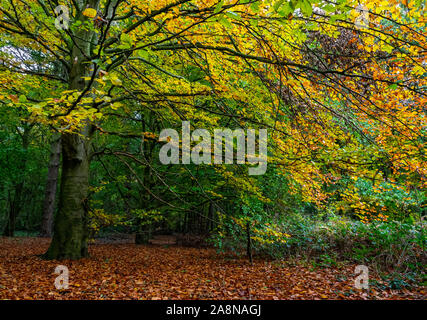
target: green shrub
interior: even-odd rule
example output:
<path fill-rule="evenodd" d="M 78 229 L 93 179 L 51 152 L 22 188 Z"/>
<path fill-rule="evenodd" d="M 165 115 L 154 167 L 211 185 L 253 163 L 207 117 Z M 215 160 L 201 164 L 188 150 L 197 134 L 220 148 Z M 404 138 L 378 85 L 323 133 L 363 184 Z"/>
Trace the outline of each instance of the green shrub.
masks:
<path fill-rule="evenodd" d="M 269 256 L 276 259 L 281 259 L 294 256 L 303 257 L 312 261 L 317 266 L 334 266 L 339 261 L 348 261 L 367 265 L 379 271 L 420 272 L 425 270 L 427 258 L 426 249 L 427 242 L 426 231 L 427 223 L 423 221 L 417 222 L 401 222 L 397 221 L 364 223 L 332 215 L 324 221 L 299 215 L 289 215 L 280 225 L 281 231 L 291 236 L 283 243 L 266 243 L 253 246 L 254 253 Z M 236 252 L 244 252 L 245 244 L 244 235 L 233 232 L 231 237 L 226 237 L 222 243 L 222 249 L 230 249 Z"/>

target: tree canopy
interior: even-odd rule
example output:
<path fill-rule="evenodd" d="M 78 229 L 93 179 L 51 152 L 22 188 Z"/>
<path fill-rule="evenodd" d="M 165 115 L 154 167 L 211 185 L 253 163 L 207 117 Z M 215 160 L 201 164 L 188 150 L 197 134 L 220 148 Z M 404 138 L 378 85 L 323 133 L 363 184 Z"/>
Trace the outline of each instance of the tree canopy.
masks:
<path fill-rule="evenodd" d="M 388 198 L 389 192 L 398 193 L 409 215 L 422 205 L 426 178 L 425 148 L 426 142 L 425 110 L 426 102 L 426 3 L 421 0 L 397 1 L 240 0 L 84 0 L 62 1 L 27 0 L 0 0 L 0 96 L 2 119 L 22 135 L 27 125 L 62 135 L 62 167 L 59 206 L 52 243 L 46 254 L 47 258 L 79 258 L 87 254 L 89 212 L 108 219 L 100 206 L 90 197 L 102 191 L 107 180 L 113 184 L 125 181 L 138 185 L 142 193 L 138 202 L 127 206 L 129 213 L 141 221 L 148 217 L 155 220 L 157 209 L 192 212 L 200 205 L 211 203 L 220 216 L 234 212 L 235 223 L 243 228 L 248 217 L 259 223 L 258 215 L 276 206 L 289 207 L 296 201 L 309 203 L 318 209 L 354 214 L 364 221 L 388 220 L 403 210 Z M 268 170 L 264 176 L 249 176 L 245 166 L 222 165 L 216 164 L 163 166 L 158 162 L 159 134 L 163 128 L 181 128 L 182 121 L 190 121 L 192 129 L 239 128 L 268 129 Z M 106 178 L 90 180 L 90 173 L 104 171 Z M 136 192 L 119 186 L 119 197 L 126 203 L 124 192 Z M 261 239 L 269 230 L 265 225 L 259 231 Z"/>

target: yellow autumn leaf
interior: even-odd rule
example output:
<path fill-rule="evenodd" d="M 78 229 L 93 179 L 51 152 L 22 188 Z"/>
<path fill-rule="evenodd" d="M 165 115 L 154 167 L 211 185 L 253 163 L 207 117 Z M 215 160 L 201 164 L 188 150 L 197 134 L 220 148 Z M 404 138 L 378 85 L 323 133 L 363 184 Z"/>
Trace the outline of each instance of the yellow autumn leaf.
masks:
<path fill-rule="evenodd" d="M 116 86 L 120 86 L 122 85 L 122 81 L 120 79 L 116 78 L 111 78 L 111 80 L 112 84 Z"/>
<path fill-rule="evenodd" d="M 95 18 L 97 14 L 97 11 L 95 9 L 91 8 L 86 8 L 83 12 L 82 14 L 85 16 L 89 17 L 90 18 Z"/>

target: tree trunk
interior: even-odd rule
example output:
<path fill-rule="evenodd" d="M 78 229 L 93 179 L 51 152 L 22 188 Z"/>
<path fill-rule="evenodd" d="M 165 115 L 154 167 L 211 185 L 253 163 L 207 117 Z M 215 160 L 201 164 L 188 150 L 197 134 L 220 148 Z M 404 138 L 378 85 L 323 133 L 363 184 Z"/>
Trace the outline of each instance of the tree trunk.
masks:
<path fill-rule="evenodd" d="M 54 233 L 51 244 L 45 255 L 46 259 L 77 259 L 88 256 L 87 246 L 88 237 L 87 220 L 87 200 L 89 180 L 89 159 L 88 152 L 90 144 L 89 139 L 88 127 L 82 132 L 82 136 L 75 133 L 62 134 L 62 170 L 58 213 L 55 218 L 54 229 Z"/>
<path fill-rule="evenodd" d="M 43 216 L 40 234 L 41 237 L 52 237 L 53 218 L 54 212 L 57 187 L 58 176 L 60 163 L 61 145 L 61 138 L 57 136 L 54 139 L 52 143 L 51 148 L 50 160 L 48 170 L 48 175 L 45 192 L 45 196 L 43 208 Z"/>
<path fill-rule="evenodd" d="M 252 264 L 253 261 L 252 256 L 251 240 L 250 227 L 250 222 L 248 221 L 246 225 L 247 239 L 247 255 L 250 262 Z"/>
<path fill-rule="evenodd" d="M 79 259 L 88 255 L 88 242 L 89 234 L 87 226 L 87 201 L 89 181 L 90 151 L 90 143 L 93 130 L 93 125 L 86 119 L 79 132 L 63 133 L 61 138 L 62 150 L 62 169 L 58 211 L 54 221 L 54 234 L 49 249 L 43 256 L 47 259 Z M 91 43 L 96 43 L 96 35 L 93 30 L 88 30 L 81 28 L 74 35 L 75 44 L 72 51 L 71 60 L 71 67 L 69 75 L 69 90 L 85 91 L 87 84 L 83 78 L 90 75 L 89 67 L 93 65 L 87 59 L 91 54 Z M 81 1 L 82 7 L 88 7 L 98 9 L 99 0 Z M 83 21 L 89 20 L 80 12 L 75 19 Z"/>

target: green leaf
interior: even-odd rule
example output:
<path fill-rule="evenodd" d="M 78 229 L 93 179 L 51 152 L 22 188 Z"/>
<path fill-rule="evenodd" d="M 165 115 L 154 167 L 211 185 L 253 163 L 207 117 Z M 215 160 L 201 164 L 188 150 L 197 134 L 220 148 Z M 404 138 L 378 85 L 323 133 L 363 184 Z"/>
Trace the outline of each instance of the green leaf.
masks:
<path fill-rule="evenodd" d="M 278 12 L 278 14 L 282 17 L 288 17 L 289 15 L 290 14 L 294 12 L 294 9 L 289 2 L 281 6 L 281 7 Z"/>
<path fill-rule="evenodd" d="M 285 0 L 278 0 L 280 1 L 276 1 L 273 6 L 274 11 L 278 12 L 278 11 L 282 5 L 284 1 Z"/>
<path fill-rule="evenodd" d="M 331 16 L 330 21 L 332 23 L 334 23 L 336 20 L 341 19 L 345 19 L 346 15 L 347 14 L 339 14 Z"/>
<path fill-rule="evenodd" d="M 232 11 L 228 12 L 226 12 L 225 15 L 232 19 L 238 20 L 240 21 L 242 20 L 241 16 L 237 13 Z"/>
<path fill-rule="evenodd" d="M 221 11 L 222 8 L 224 4 L 224 0 L 222 0 L 215 6 L 214 13 L 214 14 L 219 13 L 217 12 Z"/>
<path fill-rule="evenodd" d="M 304 0 L 298 4 L 301 9 L 302 13 L 306 16 L 311 16 L 312 12 L 313 11 L 312 6 L 310 2 L 306 0 Z"/>
<path fill-rule="evenodd" d="M 250 6 L 251 10 L 255 12 L 256 13 L 258 13 L 260 10 L 260 5 L 259 1 L 257 1 L 253 3 Z"/>
<path fill-rule="evenodd" d="M 331 5 L 333 4 L 329 4 L 325 6 L 324 5 L 323 10 L 325 10 L 327 12 L 335 12 L 336 10 L 335 6 Z"/>
<path fill-rule="evenodd" d="M 144 50 L 138 50 L 138 56 L 139 56 L 144 59 L 148 60 L 150 56 L 149 55 L 148 51 Z"/>
<path fill-rule="evenodd" d="M 233 27 L 232 23 L 226 18 L 225 17 L 221 17 L 218 21 L 225 27 L 228 29 L 232 29 Z"/>

